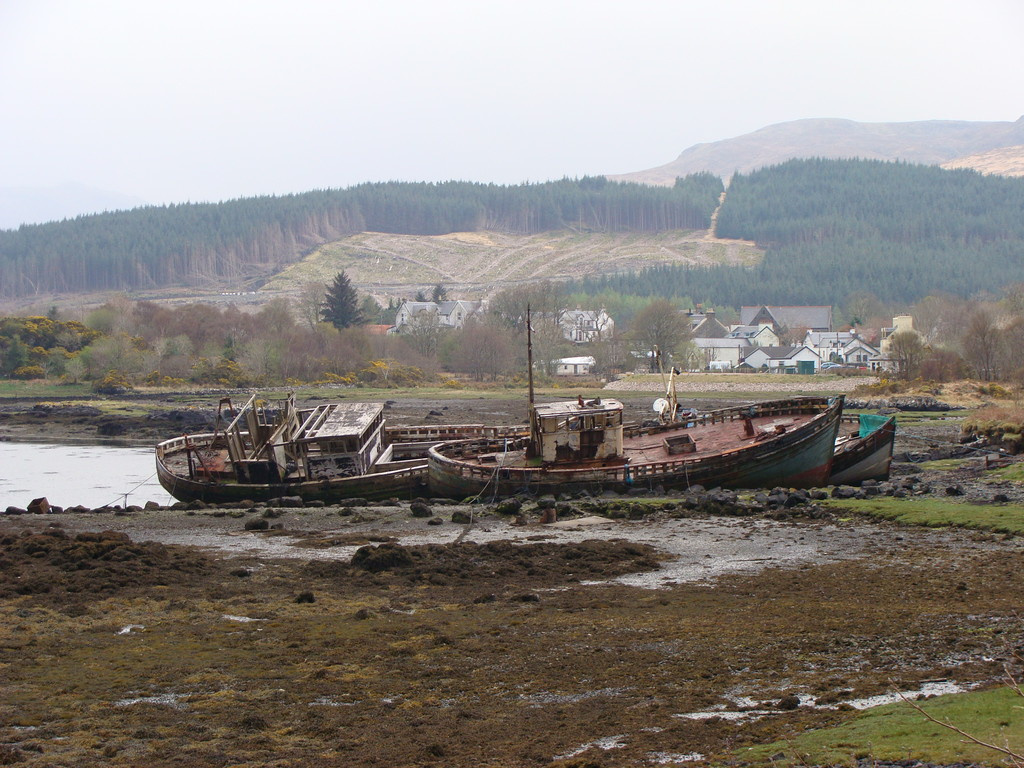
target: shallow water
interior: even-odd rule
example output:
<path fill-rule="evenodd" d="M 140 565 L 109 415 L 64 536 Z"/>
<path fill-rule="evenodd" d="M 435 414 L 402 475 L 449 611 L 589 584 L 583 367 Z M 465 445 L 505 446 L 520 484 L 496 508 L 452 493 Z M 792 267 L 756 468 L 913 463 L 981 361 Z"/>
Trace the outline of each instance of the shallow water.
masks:
<path fill-rule="evenodd" d="M 156 479 L 154 449 L 90 445 L 73 445 L 0 442 L 0 511 L 9 506 L 25 508 L 33 498 L 46 497 L 51 504 L 66 507 L 77 505 L 96 507 L 107 505 L 144 504 L 148 499 L 165 504 L 173 501 Z"/>

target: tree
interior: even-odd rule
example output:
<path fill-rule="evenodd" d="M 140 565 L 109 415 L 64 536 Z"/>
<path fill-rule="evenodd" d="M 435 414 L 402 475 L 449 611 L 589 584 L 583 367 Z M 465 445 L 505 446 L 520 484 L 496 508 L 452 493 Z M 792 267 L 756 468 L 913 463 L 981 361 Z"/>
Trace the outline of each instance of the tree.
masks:
<path fill-rule="evenodd" d="M 912 330 L 894 333 L 889 339 L 890 354 L 895 364 L 897 377 L 904 380 L 909 380 L 915 378 L 926 353 L 927 348 L 920 335 Z"/>
<path fill-rule="evenodd" d="M 336 275 L 332 284 L 327 291 L 323 306 L 323 320 L 340 329 L 360 324 L 363 319 L 360 311 L 357 293 L 346 274 L 342 271 Z"/>
<path fill-rule="evenodd" d="M 431 300 L 436 303 L 440 303 L 447 300 L 448 296 L 447 290 L 440 282 L 434 286 L 432 291 Z"/>
<path fill-rule="evenodd" d="M 962 339 L 965 360 L 971 365 L 978 377 L 989 382 L 996 376 L 999 354 L 1002 343 L 1002 333 L 993 313 L 987 306 L 977 307 L 970 317 Z"/>
<path fill-rule="evenodd" d="M 511 336 L 511 332 L 495 323 L 485 323 L 472 318 L 458 334 L 458 343 L 454 345 L 451 356 L 451 364 L 456 370 L 470 374 L 480 382 L 487 376 L 492 380 L 511 369 L 515 362 L 514 341 Z"/>
<path fill-rule="evenodd" d="M 630 335 L 633 340 L 636 351 L 646 354 L 657 347 L 663 355 L 671 356 L 676 354 L 690 338 L 690 319 L 679 310 L 674 303 L 666 299 L 659 299 L 653 301 L 637 314 L 633 321 Z"/>
<path fill-rule="evenodd" d="M 307 282 L 301 287 L 297 299 L 298 312 L 300 316 L 310 329 L 314 329 L 321 319 L 324 304 L 326 297 L 326 285 L 321 282 Z"/>

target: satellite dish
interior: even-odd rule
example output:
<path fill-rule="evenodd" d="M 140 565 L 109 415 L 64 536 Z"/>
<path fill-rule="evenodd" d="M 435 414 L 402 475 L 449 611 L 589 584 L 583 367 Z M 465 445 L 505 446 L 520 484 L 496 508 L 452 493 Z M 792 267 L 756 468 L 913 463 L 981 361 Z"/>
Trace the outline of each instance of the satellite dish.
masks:
<path fill-rule="evenodd" d="M 652 410 L 656 413 L 660 414 L 664 414 L 668 411 L 669 404 L 668 400 L 664 398 L 659 398 L 654 401 L 652 406 Z"/>

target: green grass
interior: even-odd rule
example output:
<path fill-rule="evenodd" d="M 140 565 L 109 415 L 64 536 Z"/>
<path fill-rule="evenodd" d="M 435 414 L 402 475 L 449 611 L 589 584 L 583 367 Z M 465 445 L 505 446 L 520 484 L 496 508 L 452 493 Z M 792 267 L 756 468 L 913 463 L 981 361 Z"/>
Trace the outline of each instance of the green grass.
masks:
<path fill-rule="evenodd" d="M 770 762 L 774 766 L 852 764 L 855 759 L 894 760 L 912 759 L 941 764 L 970 761 L 1001 765 L 1004 757 L 998 752 L 965 741 L 957 733 L 929 721 L 904 701 L 860 713 L 851 720 L 839 726 L 802 733 L 791 739 L 744 750 L 738 755 L 743 761 L 757 764 Z M 920 703 L 923 709 L 939 720 L 952 723 L 979 739 L 1020 752 L 1024 750 L 1024 700 L 1008 687 L 992 690 L 942 696 Z M 771 759 L 781 754 L 783 758 Z"/>
<path fill-rule="evenodd" d="M 915 466 L 922 470 L 945 471 L 951 471 L 972 463 L 976 463 L 978 459 L 972 458 L 959 458 L 957 459 L 945 459 L 921 462 Z"/>
<path fill-rule="evenodd" d="M 91 385 L 83 383 L 68 385 L 46 380 L 38 380 L 24 381 L 0 379 L 0 398 L 64 397 L 77 397 L 93 395 Z"/>
<path fill-rule="evenodd" d="M 1024 463 L 1016 463 L 1009 466 L 993 470 L 987 474 L 994 480 L 1005 481 L 1024 482 Z"/>
<path fill-rule="evenodd" d="M 973 504 L 942 499 L 877 497 L 866 499 L 830 499 L 821 503 L 838 510 L 847 510 L 903 524 L 933 527 L 962 527 L 1002 533 L 1024 534 L 1024 504 Z"/>

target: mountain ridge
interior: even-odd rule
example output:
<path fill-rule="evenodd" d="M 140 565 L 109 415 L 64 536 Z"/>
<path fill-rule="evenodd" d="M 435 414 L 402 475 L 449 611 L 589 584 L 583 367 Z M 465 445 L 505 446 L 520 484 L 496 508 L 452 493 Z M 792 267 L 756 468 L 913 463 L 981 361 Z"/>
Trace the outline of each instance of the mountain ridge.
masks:
<path fill-rule="evenodd" d="M 945 120 L 869 123 L 839 118 L 810 118 L 774 124 L 730 139 L 698 144 L 686 149 L 674 160 L 663 165 L 635 172 L 607 175 L 610 180 L 659 185 L 672 185 L 676 177 L 706 171 L 728 180 L 735 172 L 744 173 L 798 158 L 865 159 L 900 161 L 930 165 L 941 165 L 1002 148 L 1024 145 L 1024 116 L 1015 121 L 985 122 Z"/>

